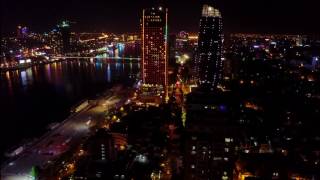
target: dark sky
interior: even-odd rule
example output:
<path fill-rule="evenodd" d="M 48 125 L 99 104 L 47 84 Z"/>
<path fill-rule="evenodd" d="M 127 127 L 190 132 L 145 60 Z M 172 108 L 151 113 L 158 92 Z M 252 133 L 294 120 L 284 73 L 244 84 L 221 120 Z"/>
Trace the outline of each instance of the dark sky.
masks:
<path fill-rule="evenodd" d="M 224 21 L 224 30 L 227 32 L 249 32 L 272 33 L 320 33 L 320 4 L 319 0 L 214 0 L 210 1 L 206 0 L 165 0 L 169 9 L 169 28 L 171 32 L 176 32 L 181 30 L 194 31 L 198 31 L 198 22 L 201 11 L 201 7 L 204 2 L 209 2 L 213 5 L 221 10 Z M 73 27 L 73 31 L 95 31 L 100 32 L 104 31 L 111 32 L 134 32 L 138 30 L 139 26 L 139 16 L 143 7 L 147 7 L 154 3 L 153 0 L 1 0 L 1 29 L 2 33 L 14 32 L 17 25 L 22 24 L 28 26 L 32 31 L 39 32 L 43 32 L 53 28 L 57 21 L 66 18 L 77 23 Z"/>

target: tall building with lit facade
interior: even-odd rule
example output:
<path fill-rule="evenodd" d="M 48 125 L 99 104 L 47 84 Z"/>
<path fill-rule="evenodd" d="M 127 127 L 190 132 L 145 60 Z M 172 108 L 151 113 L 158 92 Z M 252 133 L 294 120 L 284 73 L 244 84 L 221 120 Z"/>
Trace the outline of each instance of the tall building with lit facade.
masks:
<path fill-rule="evenodd" d="M 211 91 L 215 90 L 220 81 L 222 77 L 222 44 L 223 40 L 222 27 L 222 19 L 220 11 L 209 5 L 204 5 L 202 11 L 202 15 L 200 21 L 200 25 L 198 43 L 198 50 L 196 66 L 196 70 L 198 74 L 198 79 L 201 89 Z"/>
<path fill-rule="evenodd" d="M 61 35 L 62 45 L 62 49 L 61 47 L 62 53 L 66 54 L 64 53 L 69 53 L 71 50 L 71 37 L 70 26 L 70 22 L 68 21 L 62 21 L 59 25 L 58 23 L 58 28 Z"/>
<path fill-rule="evenodd" d="M 162 86 L 167 95 L 168 75 L 167 69 L 168 57 L 168 49 L 167 45 L 168 37 L 167 20 L 168 18 L 167 9 L 160 7 L 155 8 L 143 9 L 142 24 L 141 23 L 142 34 L 142 54 L 141 69 L 141 73 L 143 84 L 147 85 L 158 86 Z"/>

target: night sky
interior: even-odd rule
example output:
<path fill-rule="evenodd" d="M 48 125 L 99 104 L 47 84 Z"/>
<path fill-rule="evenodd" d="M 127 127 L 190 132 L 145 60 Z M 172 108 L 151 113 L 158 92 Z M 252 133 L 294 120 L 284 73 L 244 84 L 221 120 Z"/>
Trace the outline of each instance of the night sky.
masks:
<path fill-rule="evenodd" d="M 192 31 L 197 32 L 201 7 L 204 2 L 209 2 L 222 11 L 225 32 L 247 32 L 270 33 L 320 33 L 320 2 L 317 0 L 216 0 L 212 1 L 194 0 L 167 0 L 166 3 L 169 10 L 169 28 L 171 32 L 177 32 L 181 30 Z M 19 24 L 25 25 L 29 27 L 31 31 L 40 32 L 48 31 L 54 27 L 57 22 L 62 19 L 68 19 L 77 23 L 73 25 L 73 31 L 79 32 L 83 31 L 92 32 L 113 32 L 117 33 L 128 32 L 136 32 L 139 28 L 139 18 L 142 8 L 147 7 L 155 3 L 151 0 L 69 0 L 1 0 L 1 30 L 4 35 L 10 32 L 15 32 L 15 27 Z"/>

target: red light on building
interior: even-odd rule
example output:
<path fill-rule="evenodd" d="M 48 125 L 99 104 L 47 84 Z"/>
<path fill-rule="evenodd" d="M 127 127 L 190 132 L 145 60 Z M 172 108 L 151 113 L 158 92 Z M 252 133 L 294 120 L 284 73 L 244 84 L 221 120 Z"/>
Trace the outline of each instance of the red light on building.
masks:
<path fill-rule="evenodd" d="M 141 72 L 143 84 L 146 84 L 154 86 L 162 86 L 167 96 L 168 75 L 167 66 L 168 57 L 167 46 L 167 17 L 167 9 L 164 9 L 161 7 L 157 8 L 143 9 L 142 26 L 142 51 Z"/>

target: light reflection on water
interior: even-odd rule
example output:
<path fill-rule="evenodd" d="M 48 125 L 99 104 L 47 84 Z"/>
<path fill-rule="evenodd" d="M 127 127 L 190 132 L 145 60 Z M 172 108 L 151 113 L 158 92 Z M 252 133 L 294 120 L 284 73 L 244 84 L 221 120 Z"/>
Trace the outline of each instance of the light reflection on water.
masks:
<path fill-rule="evenodd" d="M 25 86 L 29 83 L 27 83 L 26 70 L 25 72 L 24 70 L 20 72 L 20 74 L 22 86 Z"/>
<path fill-rule="evenodd" d="M 139 63 L 135 61 L 131 62 L 117 60 L 117 63 L 112 60 L 94 59 L 89 59 L 85 60 L 67 60 L 50 64 L 36 66 L 22 70 L 9 71 L 0 73 L 0 105 L 1 123 L 5 121 L 5 126 L 0 126 L 0 131 L 11 138 L 2 140 L 1 149 L 12 145 L 24 138 L 33 136 L 43 130 L 51 122 L 62 121 L 69 113 L 70 108 L 76 103 L 85 98 L 94 97 L 97 93 L 102 92 L 116 83 L 126 84 L 135 80 L 139 71 Z"/>
<path fill-rule="evenodd" d="M 133 74 L 133 78 L 137 74 L 140 64 L 136 62 L 125 63 L 122 61 L 111 62 L 109 61 L 89 59 L 88 61 L 77 60 L 56 62 L 51 64 L 40 65 L 28 68 L 24 70 L 8 71 L 1 74 L 2 84 L 0 91 L 8 95 L 13 95 L 17 89 L 21 88 L 25 91 L 34 83 L 41 82 L 45 82 L 59 87 L 62 86 L 66 86 L 65 89 L 69 92 L 72 88 L 73 85 L 80 81 L 85 81 L 80 77 L 88 75 L 90 76 L 85 78 L 90 81 L 105 81 L 106 83 L 110 83 L 118 80 L 126 75 L 131 78 Z M 102 76 L 99 74 L 105 74 Z"/>
<path fill-rule="evenodd" d="M 107 69 L 107 81 L 110 82 L 111 82 L 111 73 L 110 64 L 108 64 Z"/>
<path fill-rule="evenodd" d="M 48 82 L 51 82 L 51 64 L 47 64 L 45 65 L 46 77 Z"/>

